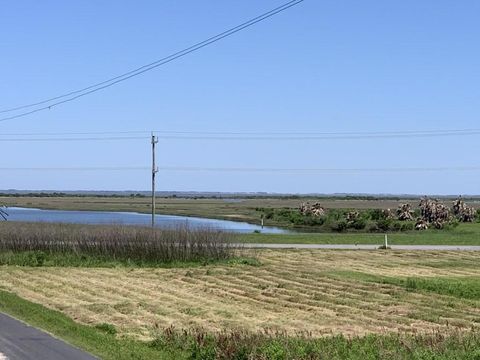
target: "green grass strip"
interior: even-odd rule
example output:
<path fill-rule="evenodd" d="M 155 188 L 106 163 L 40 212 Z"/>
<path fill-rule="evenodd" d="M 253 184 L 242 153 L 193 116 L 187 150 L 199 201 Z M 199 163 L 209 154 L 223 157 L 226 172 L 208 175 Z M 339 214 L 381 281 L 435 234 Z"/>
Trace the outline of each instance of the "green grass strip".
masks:
<path fill-rule="evenodd" d="M 48 309 L 41 305 L 30 302 L 21 298 L 14 294 L 0 290 L 0 311 L 50 333 L 79 348 L 103 359 L 121 360 L 138 359 L 164 359 L 181 358 L 183 357 L 181 353 L 176 354 L 156 348 L 149 347 L 147 344 L 136 341 L 116 338 L 111 332 L 105 332 L 101 326 L 97 328 L 76 323 L 71 319 L 59 312 Z"/>
<path fill-rule="evenodd" d="M 214 264 L 219 265 L 248 265 L 257 266 L 260 264 L 257 259 L 249 257 L 233 257 L 229 259 L 208 259 L 193 261 L 172 261 L 168 262 L 156 261 L 134 260 L 126 258 L 115 258 L 111 256 L 99 255 L 81 254 L 70 252 L 58 253 L 60 252 L 28 251 L 12 251 L 0 251 L 0 265 L 15 266 L 40 267 L 60 267 L 111 268 L 127 267 L 128 268 L 139 268 L 143 267 L 150 268 L 185 268 L 205 266 Z"/>
<path fill-rule="evenodd" d="M 272 243 L 295 244 L 365 244 L 382 245 L 384 241 L 384 234 L 374 233 L 362 233 L 303 233 L 281 234 L 271 234 L 257 233 L 237 235 L 237 241 L 248 243 Z M 437 230 L 417 231 L 397 233 L 388 233 L 389 245 L 472 245 L 480 246 L 480 224 L 461 224 L 458 228 L 451 230 Z"/>
<path fill-rule="evenodd" d="M 467 277 L 406 277 L 397 278 L 363 273 L 359 272 L 342 271 L 328 274 L 330 276 L 367 282 L 393 285 L 403 287 L 405 290 L 415 292 L 431 292 L 443 295 L 451 296 L 462 299 L 475 300 L 480 300 L 480 278 L 471 276 Z"/>

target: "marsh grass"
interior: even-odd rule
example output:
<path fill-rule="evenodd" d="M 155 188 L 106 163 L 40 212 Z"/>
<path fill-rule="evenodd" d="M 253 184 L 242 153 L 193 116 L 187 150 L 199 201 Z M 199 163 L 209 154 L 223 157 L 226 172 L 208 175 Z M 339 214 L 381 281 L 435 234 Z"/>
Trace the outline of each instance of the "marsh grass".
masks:
<path fill-rule="evenodd" d="M 150 343 L 151 348 L 162 349 L 168 349 L 173 352 L 184 352 L 188 359 L 216 360 L 225 359 L 272 359 L 276 360 L 287 359 L 393 359 L 470 359 L 475 360 L 480 357 L 480 338 L 477 332 L 465 332 L 453 331 L 449 333 L 435 331 L 429 334 L 406 334 L 398 333 L 372 334 L 362 337 L 348 337 L 341 335 L 337 335 L 322 337 L 314 337 L 306 333 L 293 336 L 278 332 L 267 331 L 262 333 L 252 333 L 240 331 L 226 331 L 214 334 L 199 329 L 178 331 L 171 327 L 161 331 L 157 338 Z"/>
<path fill-rule="evenodd" d="M 82 261 L 96 263 L 101 263 L 111 261 L 149 264 L 183 262 L 205 262 L 231 259 L 234 255 L 236 247 L 230 240 L 230 234 L 218 230 L 207 228 L 195 229 L 184 226 L 168 229 L 154 229 L 142 227 L 74 225 L 68 224 L 24 223 L 0 223 L 0 261 L 5 264 L 23 262 L 30 266 L 42 266 L 49 261 L 53 263 Z"/>

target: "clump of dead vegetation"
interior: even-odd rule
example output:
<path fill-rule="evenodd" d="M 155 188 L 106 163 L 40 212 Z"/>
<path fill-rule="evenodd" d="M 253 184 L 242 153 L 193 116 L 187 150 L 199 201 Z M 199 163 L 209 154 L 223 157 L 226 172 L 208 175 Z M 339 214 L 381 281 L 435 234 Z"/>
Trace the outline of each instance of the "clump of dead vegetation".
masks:
<path fill-rule="evenodd" d="M 309 216 L 313 216 L 317 217 L 324 216 L 326 212 L 324 206 L 323 208 L 319 202 L 316 202 L 312 204 L 308 202 L 304 202 L 300 204 L 299 210 L 302 215 Z"/>
<path fill-rule="evenodd" d="M 462 198 L 459 198 L 453 202 L 453 212 L 455 216 L 460 220 L 458 221 L 467 222 L 472 222 L 474 221 L 476 216 L 476 212 L 474 208 L 466 205 Z"/>

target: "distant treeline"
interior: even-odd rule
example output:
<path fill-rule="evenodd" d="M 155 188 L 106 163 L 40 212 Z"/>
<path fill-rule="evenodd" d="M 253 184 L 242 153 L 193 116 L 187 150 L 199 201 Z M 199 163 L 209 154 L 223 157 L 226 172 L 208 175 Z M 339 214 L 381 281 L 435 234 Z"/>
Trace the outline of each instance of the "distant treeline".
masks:
<path fill-rule="evenodd" d="M 177 193 L 159 192 L 155 195 L 160 198 L 202 199 L 274 199 L 297 200 L 346 200 L 369 201 L 383 201 L 388 200 L 392 201 L 411 200 L 418 200 L 421 196 L 409 195 L 387 195 L 383 196 L 379 195 L 338 195 L 290 194 L 271 194 L 257 193 L 259 194 L 233 193 L 191 193 L 187 192 L 183 193 Z M 152 196 L 149 192 L 108 192 L 104 193 L 100 192 L 41 192 L 13 192 L 10 191 L 6 192 L 0 192 L 0 197 L 35 197 L 42 198 L 65 197 L 73 197 L 82 198 L 86 197 L 103 198 L 143 198 Z M 465 201 L 480 201 L 480 196 L 472 195 L 474 196 L 462 196 Z M 442 200 L 452 200 L 458 197 L 451 194 L 451 196 L 435 196 Z"/>
<path fill-rule="evenodd" d="M 42 198 L 65 197 L 77 197 L 81 198 L 85 197 L 106 198 L 132 197 L 146 197 L 146 195 L 138 193 L 134 194 L 127 194 L 123 195 L 119 194 L 85 194 L 67 193 L 59 192 L 45 193 L 41 192 L 37 193 L 34 192 L 30 193 L 0 193 L 0 197 L 33 197 Z"/>

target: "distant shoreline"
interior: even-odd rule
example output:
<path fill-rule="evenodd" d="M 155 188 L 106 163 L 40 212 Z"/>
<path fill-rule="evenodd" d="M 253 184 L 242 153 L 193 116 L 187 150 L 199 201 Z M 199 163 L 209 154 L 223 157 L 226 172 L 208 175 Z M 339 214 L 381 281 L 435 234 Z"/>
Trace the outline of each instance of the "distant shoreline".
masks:
<path fill-rule="evenodd" d="M 223 199 L 282 198 L 292 198 L 305 199 L 309 198 L 330 199 L 353 200 L 415 200 L 427 195 L 427 196 L 442 199 L 455 199 L 461 196 L 466 199 L 475 200 L 480 200 L 480 195 L 464 194 L 448 194 L 444 195 L 432 194 L 383 194 L 353 193 L 334 193 L 330 194 L 318 193 L 307 193 L 303 194 L 293 193 L 242 192 L 218 192 L 184 191 L 157 191 L 156 196 L 160 198 L 211 198 Z M 70 190 L 66 191 L 52 190 L 23 190 L 10 189 L 6 190 L 0 190 L 0 197 L 141 197 L 151 197 L 151 191 L 143 191 L 127 190 L 123 191 L 81 190 Z"/>

